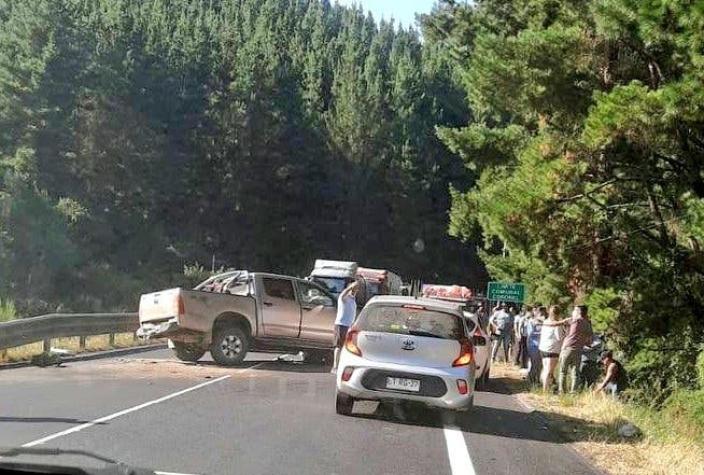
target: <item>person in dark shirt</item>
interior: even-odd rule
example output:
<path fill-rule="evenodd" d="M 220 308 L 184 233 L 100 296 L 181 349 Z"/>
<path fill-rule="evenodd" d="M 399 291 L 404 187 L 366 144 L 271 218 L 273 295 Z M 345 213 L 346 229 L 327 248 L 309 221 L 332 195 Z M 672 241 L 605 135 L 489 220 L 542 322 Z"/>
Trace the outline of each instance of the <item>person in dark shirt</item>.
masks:
<path fill-rule="evenodd" d="M 603 392 L 615 397 L 625 389 L 627 385 L 627 374 L 622 364 L 613 358 L 613 353 L 610 351 L 604 351 L 601 355 L 601 361 L 605 371 L 605 376 L 603 381 L 596 387 L 595 392 Z"/>

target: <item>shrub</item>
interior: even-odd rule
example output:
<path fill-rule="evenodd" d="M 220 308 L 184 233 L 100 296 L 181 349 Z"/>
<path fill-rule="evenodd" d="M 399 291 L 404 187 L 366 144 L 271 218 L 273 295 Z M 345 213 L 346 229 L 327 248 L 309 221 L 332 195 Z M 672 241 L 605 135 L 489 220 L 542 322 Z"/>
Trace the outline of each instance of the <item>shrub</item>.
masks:
<path fill-rule="evenodd" d="M 704 390 L 697 390 L 693 391 L 687 390 L 677 390 L 666 400 L 663 410 L 663 414 L 669 417 L 675 425 L 683 425 L 689 427 L 689 431 L 692 436 L 704 442 Z"/>
<path fill-rule="evenodd" d="M 697 359 L 696 365 L 698 376 L 698 382 L 700 389 L 704 390 L 704 348 L 700 352 Z"/>
<path fill-rule="evenodd" d="M 9 299 L 0 299 L 0 322 L 3 322 L 13 320 L 17 318 L 16 309 L 15 305 L 13 301 Z"/>

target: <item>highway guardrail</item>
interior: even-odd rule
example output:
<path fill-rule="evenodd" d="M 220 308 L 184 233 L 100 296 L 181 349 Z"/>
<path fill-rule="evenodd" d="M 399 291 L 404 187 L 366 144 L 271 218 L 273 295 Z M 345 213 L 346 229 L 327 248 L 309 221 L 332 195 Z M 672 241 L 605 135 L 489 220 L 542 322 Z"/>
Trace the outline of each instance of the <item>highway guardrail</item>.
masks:
<path fill-rule="evenodd" d="M 65 337 L 83 337 L 80 342 L 84 343 L 84 337 L 108 334 L 113 344 L 114 334 L 135 332 L 139 327 L 139 318 L 137 313 L 78 313 L 74 314 L 50 314 L 14 320 L 7 322 L 0 323 L 0 351 L 11 348 L 41 341 L 44 341 L 44 352 L 50 351 L 51 339 Z"/>

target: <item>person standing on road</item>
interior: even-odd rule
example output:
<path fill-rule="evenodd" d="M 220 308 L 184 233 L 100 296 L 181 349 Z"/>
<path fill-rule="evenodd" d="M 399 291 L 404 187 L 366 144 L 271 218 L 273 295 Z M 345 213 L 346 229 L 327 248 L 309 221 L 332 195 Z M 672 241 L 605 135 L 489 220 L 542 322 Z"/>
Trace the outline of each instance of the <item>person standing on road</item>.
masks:
<path fill-rule="evenodd" d="M 509 334 L 509 352 L 511 360 L 515 359 L 515 355 L 517 351 L 517 342 L 514 331 L 516 318 L 518 314 L 517 308 L 511 304 L 508 309 L 509 314 L 512 322 L 511 327 L 508 332 Z M 510 362 L 507 358 L 506 363 Z"/>
<path fill-rule="evenodd" d="M 340 294 L 338 298 L 337 313 L 334 330 L 335 337 L 334 340 L 334 363 L 331 372 L 336 373 L 338 365 L 340 352 L 343 345 L 344 345 L 348 329 L 353 323 L 356 317 L 357 304 L 356 301 L 356 296 L 359 286 L 358 282 L 355 281 L 346 287 Z"/>
<path fill-rule="evenodd" d="M 596 393 L 602 392 L 610 394 L 612 397 L 616 397 L 620 393 L 627 387 L 627 374 L 622 364 L 618 361 L 614 359 L 612 351 L 606 351 L 602 352 L 600 359 L 605 371 L 605 375 L 604 379 L 595 390 Z"/>
<path fill-rule="evenodd" d="M 528 381 L 532 384 L 538 384 L 540 380 L 540 376 L 542 368 L 542 362 L 539 347 L 541 333 L 546 311 L 545 307 L 538 305 L 532 318 L 528 321 L 526 330 L 527 334 L 527 352 L 529 360 L 529 364 Z"/>
<path fill-rule="evenodd" d="M 509 347 L 511 335 L 511 331 L 513 327 L 513 320 L 511 315 L 506 310 L 506 305 L 502 303 L 495 307 L 494 312 L 490 317 L 489 324 L 494 341 L 492 351 L 492 361 L 496 361 L 497 354 L 500 346 L 504 348 L 503 349 L 506 363 L 509 361 Z"/>
<path fill-rule="evenodd" d="M 583 348 L 591 345 L 593 338 L 592 326 L 588 316 L 588 307 L 584 305 L 579 305 L 574 307 L 571 318 L 545 324 L 552 326 L 569 325 L 568 331 L 561 348 L 559 359 L 559 372 L 558 385 L 560 393 L 564 393 L 566 388 L 567 376 L 571 377 L 569 389 L 572 393 L 576 391 L 579 380 L 579 369 L 581 362 Z"/>
<path fill-rule="evenodd" d="M 532 312 L 532 308 L 530 306 L 526 306 L 520 314 L 514 319 L 514 331 L 516 343 L 516 349 L 514 353 L 514 363 L 521 368 L 527 368 L 527 337 L 526 326 Z"/>
<path fill-rule="evenodd" d="M 543 390 L 547 392 L 549 390 L 554 379 L 554 375 L 560 354 L 565 333 L 564 327 L 544 324 L 541 330 L 539 345 L 539 350 L 542 357 L 542 366 L 541 379 Z M 557 305 L 550 305 L 548 313 L 548 318 L 545 322 L 555 322 L 559 321 L 559 309 Z"/>

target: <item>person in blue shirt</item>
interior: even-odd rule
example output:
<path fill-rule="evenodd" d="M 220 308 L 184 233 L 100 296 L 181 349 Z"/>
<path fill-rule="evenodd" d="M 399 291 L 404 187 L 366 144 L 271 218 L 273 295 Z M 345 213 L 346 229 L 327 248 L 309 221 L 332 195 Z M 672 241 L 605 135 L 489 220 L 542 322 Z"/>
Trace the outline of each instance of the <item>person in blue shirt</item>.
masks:
<path fill-rule="evenodd" d="M 356 297 L 359 286 L 357 280 L 346 287 L 340 294 L 338 298 L 337 313 L 335 322 L 334 363 L 331 372 L 336 374 L 341 349 L 345 342 L 348 329 L 353 323 L 356 317 L 357 306 Z"/>
<path fill-rule="evenodd" d="M 539 305 L 535 307 L 533 316 L 528 321 L 526 325 L 527 335 L 527 352 L 530 364 L 529 366 L 528 381 L 532 384 L 538 384 L 540 381 L 540 376 L 542 369 L 542 361 L 539 348 L 542 326 L 546 316 L 546 308 Z"/>

